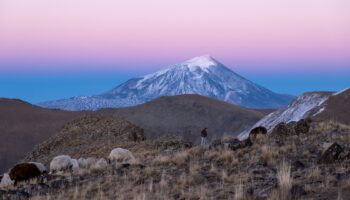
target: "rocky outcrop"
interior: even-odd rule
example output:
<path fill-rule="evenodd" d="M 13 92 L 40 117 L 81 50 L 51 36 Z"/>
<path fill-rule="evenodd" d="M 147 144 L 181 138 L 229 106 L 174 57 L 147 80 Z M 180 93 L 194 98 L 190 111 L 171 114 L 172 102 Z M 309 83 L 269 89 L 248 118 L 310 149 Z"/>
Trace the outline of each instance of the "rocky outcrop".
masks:
<path fill-rule="evenodd" d="M 297 122 L 291 121 L 293 122 L 286 123 L 282 122 L 276 125 L 273 129 L 270 135 L 270 138 L 276 143 L 280 145 L 283 145 L 286 138 L 287 137 L 295 135 L 305 134 L 309 132 L 311 124 L 312 121 L 309 119 L 302 119 Z"/>
<path fill-rule="evenodd" d="M 318 162 L 321 163 L 328 164 L 336 162 L 340 160 L 340 155 L 344 150 L 344 148 L 337 143 L 333 143 L 322 155 Z"/>
<path fill-rule="evenodd" d="M 281 122 L 275 127 L 270 135 L 270 137 L 275 143 L 279 145 L 283 145 L 286 138 L 287 137 L 293 135 L 295 135 L 295 131 L 293 125 L 295 124 L 293 123 L 289 123 L 287 124 L 283 122 Z"/>
<path fill-rule="evenodd" d="M 297 135 L 301 134 L 305 134 L 309 132 L 310 128 L 310 126 L 311 122 L 312 122 L 310 118 L 306 118 L 308 119 L 302 119 L 297 122 L 294 127 L 295 132 Z"/>
<path fill-rule="evenodd" d="M 246 139 L 247 142 L 254 143 L 260 143 L 262 139 L 267 138 L 267 129 L 264 127 L 260 126 L 255 128 L 250 132 L 248 139 Z"/>

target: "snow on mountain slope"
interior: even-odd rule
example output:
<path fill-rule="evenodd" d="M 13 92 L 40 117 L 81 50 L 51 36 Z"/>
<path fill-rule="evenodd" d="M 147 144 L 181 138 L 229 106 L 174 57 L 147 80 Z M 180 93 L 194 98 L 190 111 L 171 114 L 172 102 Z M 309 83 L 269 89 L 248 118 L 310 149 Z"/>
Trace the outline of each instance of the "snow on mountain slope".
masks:
<path fill-rule="evenodd" d="M 332 95 L 335 96 L 336 96 L 349 91 L 350 90 L 350 86 L 349 88 L 346 88 L 337 92 Z"/>
<path fill-rule="evenodd" d="M 350 125 L 350 88 L 346 88 L 348 89 L 345 89 L 335 93 L 328 98 L 322 105 L 322 109 L 316 114 L 311 118 L 316 121 L 328 121 L 330 120 L 339 123 Z"/>
<path fill-rule="evenodd" d="M 144 103 L 162 96 L 171 96 L 185 94 L 197 94 L 228 102 L 233 104 L 251 108 L 277 108 L 287 105 L 294 97 L 275 93 L 244 78 L 234 72 L 210 56 L 206 55 L 191 59 L 180 64 L 173 65 L 165 69 L 142 77 L 129 80 L 106 93 L 99 95 L 88 97 L 75 97 L 68 99 L 46 102 L 39 104 L 44 107 L 61 109 L 66 110 L 94 110 L 102 108 L 125 107 Z"/>
<path fill-rule="evenodd" d="M 278 124 L 282 122 L 287 123 L 293 121 L 298 121 L 301 119 L 315 116 L 321 113 L 324 109 L 324 104 L 333 93 L 327 92 L 309 92 L 311 93 L 306 93 L 302 95 L 295 100 L 289 105 L 285 108 L 282 108 L 268 115 L 256 123 L 252 128 L 241 133 L 238 138 L 242 139 L 247 138 L 251 129 L 258 126 L 263 126 L 267 128 L 269 132 Z"/>

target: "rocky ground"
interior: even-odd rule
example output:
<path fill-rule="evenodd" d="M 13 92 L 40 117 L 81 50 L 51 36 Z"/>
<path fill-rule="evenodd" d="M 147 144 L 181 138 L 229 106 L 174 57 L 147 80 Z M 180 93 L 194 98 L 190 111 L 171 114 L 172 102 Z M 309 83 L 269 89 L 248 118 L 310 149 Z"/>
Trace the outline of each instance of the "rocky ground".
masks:
<path fill-rule="evenodd" d="M 210 147 L 195 146 L 177 137 L 164 137 L 154 140 L 145 140 L 135 141 L 131 138 L 123 140 L 124 147 L 130 147 L 138 162 L 128 165 L 109 165 L 105 170 L 80 170 L 76 172 L 57 175 L 47 175 L 43 178 L 29 183 L 23 183 L 19 186 L 0 190 L 0 199 L 143 199 L 277 199 L 350 199 L 350 127 L 332 122 L 323 122 L 311 123 L 307 119 L 297 123 L 279 124 L 269 136 L 261 134 L 251 138 L 251 145 L 245 141 L 241 143 L 230 137 L 223 138 Z M 100 154 L 94 154 L 90 150 L 84 155 L 99 156 L 107 153 L 103 150 Z M 84 119 L 92 122 L 87 124 L 102 123 L 99 119 Z M 46 158 L 38 156 L 38 160 L 45 162 Z M 52 148 L 53 152 L 63 148 Z M 65 130 L 69 130 L 74 126 L 69 126 Z M 33 158 L 35 153 L 26 158 Z M 48 157 L 54 154 L 48 153 Z M 55 139 L 50 141 L 60 141 Z"/>

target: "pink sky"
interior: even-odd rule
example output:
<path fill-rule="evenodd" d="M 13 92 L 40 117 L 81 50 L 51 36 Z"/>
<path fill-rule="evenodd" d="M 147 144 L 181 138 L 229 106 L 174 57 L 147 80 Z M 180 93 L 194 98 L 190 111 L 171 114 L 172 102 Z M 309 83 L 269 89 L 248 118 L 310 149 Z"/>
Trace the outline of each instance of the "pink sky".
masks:
<path fill-rule="evenodd" d="M 0 71 L 58 70 L 57 68 L 64 70 L 116 70 L 153 68 L 157 69 L 203 54 L 209 54 L 237 71 L 242 70 L 286 70 L 291 67 L 295 70 L 344 70 L 350 68 L 350 0 L 215 0 L 178 0 L 174 1 L 158 0 L 124 0 L 0 0 Z"/>

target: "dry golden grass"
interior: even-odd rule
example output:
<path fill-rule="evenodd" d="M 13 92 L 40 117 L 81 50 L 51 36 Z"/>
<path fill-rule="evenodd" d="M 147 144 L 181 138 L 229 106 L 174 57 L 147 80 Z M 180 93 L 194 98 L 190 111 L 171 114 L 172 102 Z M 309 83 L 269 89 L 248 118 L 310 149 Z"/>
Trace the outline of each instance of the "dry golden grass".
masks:
<path fill-rule="evenodd" d="M 313 127 L 312 131 L 317 133 L 328 132 L 335 130 L 347 131 L 350 130 L 350 125 L 343 124 L 333 120 L 329 120 L 331 121 L 326 121 L 315 123 L 317 124 Z"/>
<path fill-rule="evenodd" d="M 267 145 L 263 145 L 262 147 L 261 145 L 261 159 L 269 165 L 274 165 L 275 163 L 275 151 L 272 150 L 271 146 Z"/>
<path fill-rule="evenodd" d="M 291 168 L 290 164 L 285 161 L 283 161 L 281 165 L 279 167 L 277 172 L 278 188 L 278 192 L 280 199 L 281 200 L 286 200 L 288 197 L 289 192 L 292 186 Z"/>
<path fill-rule="evenodd" d="M 173 157 L 172 161 L 179 165 L 181 165 L 185 164 L 189 161 L 190 157 L 190 153 L 187 151 L 183 151 L 175 153 L 175 155 Z"/>
<path fill-rule="evenodd" d="M 207 158 L 212 161 L 217 162 L 219 162 L 225 165 L 234 165 L 238 163 L 239 161 L 238 157 L 234 154 L 234 152 L 228 149 L 222 149 L 218 150 L 208 151 L 204 152 L 203 157 Z"/>
<path fill-rule="evenodd" d="M 278 149 L 275 149 L 279 151 L 279 153 L 284 154 L 292 152 L 295 152 L 296 150 L 296 146 L 294 141 L 295 140 L 291 138 L 290 140 L 292 141 L 282 146 Z"/>
<path fill-rule="evenodd" d="M 156 165 L 167 165 L 172 162 L 172 158 L 170 156 L 166 155 L 159 155 L 153 160 L 153 164 Z"/>
<path fill-rule="evenodd" d="M 240 180 L 240 183 L 235 185 L 235 187 L 234 200 L 242 200 L 246 199 L 244 190 L 244 186 L 242 182 Z"/>
<path fill-rule="evenodd" d="M 312 167 L 308 169 L 307 178 L 309 180 L 314 180 L 319 178 L 321 174 L 321 172 L 318 166 L 316 165 L 312 166 Z"/>
<path fill-rule="evenodd" d="M 255 144 L 260 145 L 267 144 L 268 140 L 268 136 L 264 134 L 257 134 L 254 140 Z"/>
<path fill-rule="evenodd" d="M 278 190 L 273 190 L 270 194 L 268 198 L 266 199 L 271 200 L 282 200 L 280 198 L 280 194 Z"/>
<path fill-rule="evenodd" d="M 189 165 L 189 175 L 197 175 L 201 168 L 200 164 L 199 164 L 196 162 L 190 162 Z"/>
<path fill-rule="evenodd" d="M 202 156 L 206 151 L 207 153 L 207 149 L 202 147 L 203 146 L 197 146 L 193 147 L 185 151 L 188 151 L 189 154 L 194 157 L 198 157 Z"/>

